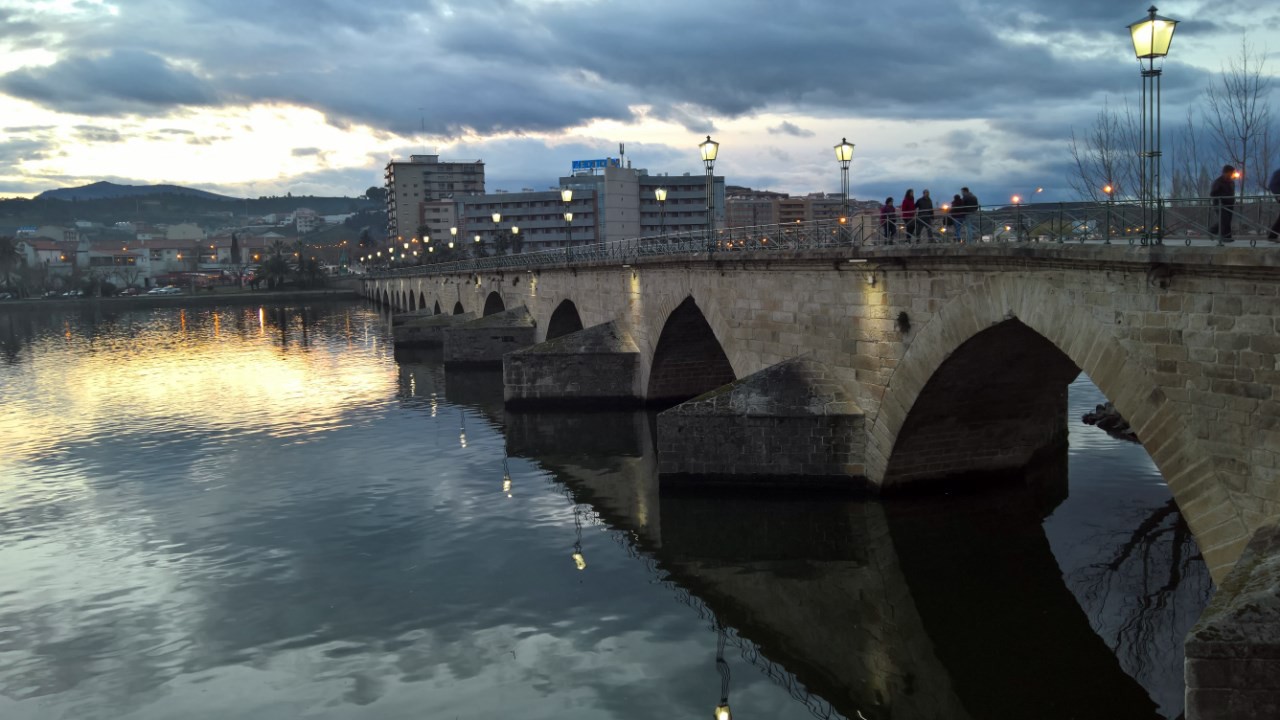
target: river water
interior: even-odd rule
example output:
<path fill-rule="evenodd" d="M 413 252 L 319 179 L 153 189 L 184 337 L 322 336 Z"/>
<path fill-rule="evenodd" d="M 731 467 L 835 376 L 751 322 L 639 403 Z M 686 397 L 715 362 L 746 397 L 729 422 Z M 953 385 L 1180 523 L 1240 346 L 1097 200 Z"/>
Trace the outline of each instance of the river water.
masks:
<path fill-rule="evenodd" d="M 707 717 L 726 698 L 737 718 L 878 718 L 1175 717 L 1182 711 L 1181 640 L 1212 592 L 1205 566 L 1145 451 L 1076 420 L 1102 398 L 1085 376 L 1071 385 L 1071 444 L 1017 487 L 880 502 L 841 496 L 746 495 L 659 486 L 654 470 L 652 418 L 644 413 L 507 413 L 498 373 L 445 371 L 436 355 L 395 357 L 385 316 L 361 303 L 108 311 L 94 308 L 0 312 L 0 718 L 7 720 L 205 718 L 612 718 Z"/>

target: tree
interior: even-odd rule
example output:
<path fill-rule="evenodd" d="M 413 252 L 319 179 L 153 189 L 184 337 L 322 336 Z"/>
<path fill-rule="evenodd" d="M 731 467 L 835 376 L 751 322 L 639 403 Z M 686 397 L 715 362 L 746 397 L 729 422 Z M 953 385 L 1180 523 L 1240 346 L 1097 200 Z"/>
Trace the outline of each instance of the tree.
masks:
<path fill-rule="evenodd" d="M 1097 201 L 1107 199 L 1103 188 L 1109 184 L 1112 188 L 1112 198 L 1137 197 L 1140 191 L 1140 169 L 1138 161 L 1139 129 L 1131 108 L 1126 101 L 1122 112 L 1115 111 L 1105 101 L 1092 126 L 1080 136 L 1072 129 L 1070 147 L 1074 168 L 1068 182 L 1078 195 Z"/>
<path fill-rule="evenodd" d="M 1275 132 L 1269 99 L 1270 81 L 1266 66 L 1265 54 L 1255 52 L 1245 37 L 1241 38 L 1240 56 L 1231 59 L 1221 71 L 1218 80 L 1207 89 L 1203 114 L 1206 125 L 1226 159 L 1240 171 L 1244 179 L 1240 184 L 1239 193 L 1245 195 L 1245 187 L 1251 180 L 1259 191 L 1266 192 L 1267 172 L 1275 159 Z"/>
<path fill-rule="evenodd" d="M 10 237 L 0 237 L 0 286 L 9 287 L 12 277 L 23 260 L 17 249 L 16 241 Z"/>
<path fill-rule="evenodd" d="M 385 202 L 386 196 L 386 192 L 385 188 L 371 186 L 366 190 L 364 196 L 368 199 L 380 203 Z"/>

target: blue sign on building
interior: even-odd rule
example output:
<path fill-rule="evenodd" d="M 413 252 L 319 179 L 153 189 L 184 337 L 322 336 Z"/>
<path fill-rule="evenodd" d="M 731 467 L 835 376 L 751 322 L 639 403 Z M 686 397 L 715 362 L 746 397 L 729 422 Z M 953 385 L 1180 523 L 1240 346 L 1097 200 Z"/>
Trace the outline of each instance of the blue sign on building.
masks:
<path fill-rule="evenodd" d="M 594 170 L 609 167 L 620 168 L 620 159 L 614 158 L 603 158 L 605 159 L 583 160 L 578 160 L 572 161 L 572 171 L 575 173 L 585 170 Z"/>

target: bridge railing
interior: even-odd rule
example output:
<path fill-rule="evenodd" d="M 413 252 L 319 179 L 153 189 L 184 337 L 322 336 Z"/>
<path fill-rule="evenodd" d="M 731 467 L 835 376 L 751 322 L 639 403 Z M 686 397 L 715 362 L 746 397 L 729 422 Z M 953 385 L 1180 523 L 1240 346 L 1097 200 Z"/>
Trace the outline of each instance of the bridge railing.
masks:
<path fill-rule="evenodd" d="M 895 233 L 890 237 L 876 213 L 860 213 L 844 221 L 840 219 L 680 232 L 565 247 L 383 270 L 370 273 L 375 277 L 419 276 L 583 263 L 627 263 L 638 259 L 706 254 L 708 258 L 740 252 L 786 252 L 928 242 L 958 242 L 963 235 L 953 213 L 938 208 L 930 220 L 893 218 Z M 1144 226 L 1144 210 L 1138 201 L 1047 203 L 978 207 L 965 218 L 971 243 L 1030 242 L 1078 242 L 1146 244 L 1183 240 L 1189 246 L 1193 240 L 1216 241 L 1213 230 L 1220 214 L 1212 198 L 1166 198 L 1157 217 L 1163 218 L 1163 225 Z M 1232 211 L 1234 236 L 1254 244 L 1266 236 L 1280 207 L 1273 196 L 1253 196 L 1238 199 Z"/>

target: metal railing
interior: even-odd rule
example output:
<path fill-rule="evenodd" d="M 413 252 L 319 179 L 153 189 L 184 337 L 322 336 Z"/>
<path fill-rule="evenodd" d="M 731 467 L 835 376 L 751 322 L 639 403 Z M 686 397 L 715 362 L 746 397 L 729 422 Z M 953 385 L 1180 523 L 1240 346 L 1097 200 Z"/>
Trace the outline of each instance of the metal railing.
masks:
<path fill-rule="evenodd" d="M 1186 244 L 1222 244 L 1214 231 L 1220 213 L 1212 198 L 1164 199 L 1153 228 L 1143 225 L 1143 207 L 1136 201 L 1122 200 L 1098 203 L 1050 203 L 977 207 L 961 220 L 953 213 L 936 209 L 930 219 L 893 217 L 891 235 L 878 215 L 864 212 L 845 221 L 831 220 L 668 233 L 628 239 L 374 271 L 369 277 L 400 277 L 595 263 L 624 264 L 641 259 L 698 255 L 711 259 L 738 252 L 787 252 L 840 249 L 856 250 L 868 246 L 940 243 L 963 244 L 1054 242 L 1158 245 L 1181 239 Z M 1233 239 L 1247 240 L 1252 247 L 1268 236 L 1280 205 L 1273 196 L 1252 196 L 1238 199 L 1230 211 L 1233 221 Z"/>

